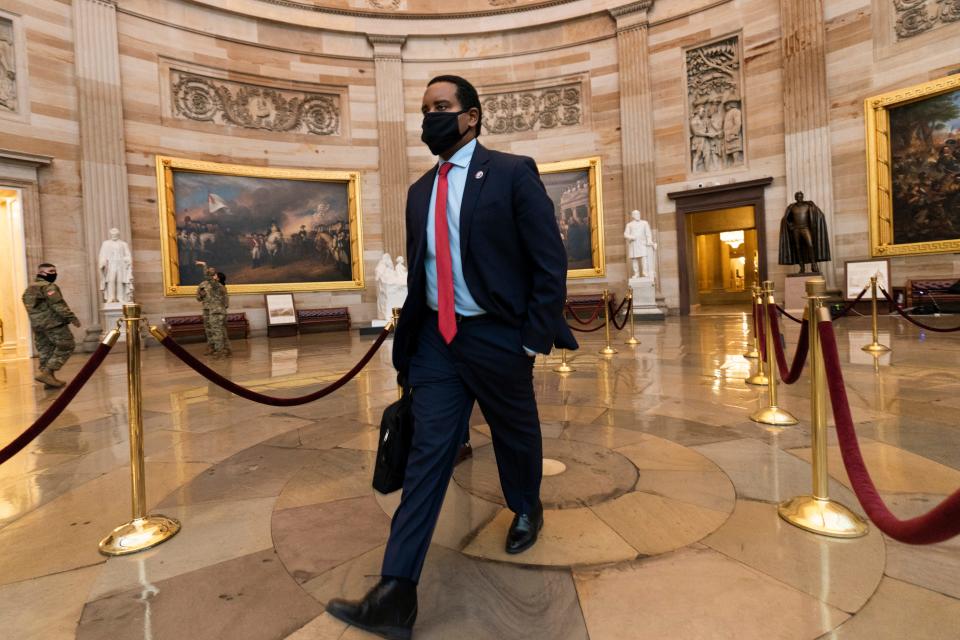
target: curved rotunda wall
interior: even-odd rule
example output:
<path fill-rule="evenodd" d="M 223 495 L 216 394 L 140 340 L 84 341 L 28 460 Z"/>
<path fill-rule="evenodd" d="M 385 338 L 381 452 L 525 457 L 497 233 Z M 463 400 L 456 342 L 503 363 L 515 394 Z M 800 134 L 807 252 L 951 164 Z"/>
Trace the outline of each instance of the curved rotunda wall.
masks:
<path fill-rule="evenodd" d="M 960 33 L 960 22 L 900 43 L 881 35 L 895 8 L 892 0 L 821 0 L 820 22 L 824 35 L 826 118 L 815 137 L 784 115 L 787 95 L 806 90 L 807 77 L 788 77 L 785 59 L 784 0 L 717 0 L 636 2 L 610 12 L 616 0 L 576 0 L 535 7 L 500 8 L 485 17 L 413 17 L 413 4 L 374 17 L 278 0 L 233 0 L 228 11 L 212 0 L 120 0 L 115 11 L 137 296 L 152 316 L 196 312 L 194 300 L 163 296 L 154 157 L 160 155 L 260 166 L 360 171 L 366 291 L 295 294 L 298 307 L 348 306 L 355 321 L 369 319 L 375 314 L 373 268 L 384 248 L 396 244 L 406 186 L 433 162 L 419 138 L 420 99 L 426 80 L 439 73 L 456 73 L 471 78 L 485 96 L 537 99 L 553 89 L 570 90 L 576 112 L 560 124 L 550 119 L 519 128 L 506 125 L 486 130 L 480 140 L 492 148 L 530 155 L 542 163 L 597 156 L 602 159 L 606 277 L 570 281 L 571 292 L 626 289 L 627 268 L 622 233 L 628 210 L 642 208 L 658 230 L 661 293 L 671 310 L 679 305 L 680 276 L 674 202 L 666 194 L 705 185 L 773 178 L 765 191 L 767 262 L 779 288 L 786 270 L 776 265 L 777 227 L 796 177 L 788 159 L 806 151 L 796 140 L 826 140 L 829 178 L 803 189 L 833 188 L 817 202 L 832 218 L 834 273 L 842 275 L 843 261 L 868 257 L 862 103 L 869 95 L 947 75 L 960 64 L 948 43 Z M 84 239 L 81 132 L 75 67 L 76 27 L 71 6 L 54 0 L 8 0 L 3 8 L 15 16 L 24 33 L 29 113 L 3 119 L 0 147 L 54 157 L 53 164 L 38 171 L 44 256 L 62 265 L 64 287 L 87 321 L 97 315 L 93 304 L 95 247 Z M 170 81 L 187 73 L 223 87 L 261 86 L 282 91 L 319 92 L 338 96 L 341 126 L 337 136 L 203 121 L 173 110 Z M 742 108 L 744 158 L 714 171 L 692 172 L 690 165 L 690 56 L 699 51 L 736 61 L 737 85 Z M 960 273 L 954 255 L 894 259 L 895 285 L 912 276 Z M 234 296 L 232 306 L 247 313 L 256 328 L 264 325 L 263 296 Z M 487 113 L 488 122 L 509 122 L 508 114 Z"/>

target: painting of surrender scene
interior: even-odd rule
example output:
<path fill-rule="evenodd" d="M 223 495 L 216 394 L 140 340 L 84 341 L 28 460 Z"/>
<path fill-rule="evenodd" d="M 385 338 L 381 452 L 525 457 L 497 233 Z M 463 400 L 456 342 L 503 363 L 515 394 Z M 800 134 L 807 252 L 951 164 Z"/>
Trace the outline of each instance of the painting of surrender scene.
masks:
<path fill-rule="evenodd" d="M 600 192 L 600 167 L 598 158 L 552 163 L 539 166 L 541 177 L 550 198 L 553 202 L 560 233 L 567 253 L 569 278 L 597 277 L 604 275 L 602 196 Z"/>
<path fill-rule="evenodd" d="M 202 279 L 204 263 L 226 273 L 231 293 L 355 288 L 363 286 L 360 260 L 359 217 L 356 174 L 247 167 L 165 158 L 158 160 L 158 174 L 164 183 L 161 192 L 167 196 L 160 209 L 164 228 L 165 284 L 168 295 L 188 295 Z"/>

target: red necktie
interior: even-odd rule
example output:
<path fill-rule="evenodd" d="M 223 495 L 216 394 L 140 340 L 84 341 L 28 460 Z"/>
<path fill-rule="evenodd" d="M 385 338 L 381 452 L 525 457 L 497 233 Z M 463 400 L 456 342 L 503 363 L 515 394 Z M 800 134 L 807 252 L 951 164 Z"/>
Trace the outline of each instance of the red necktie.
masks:
<path fill-rule="evenodd" d="M 435 241 L 438 296 L 438 328 L 446 343 L 451 344 L 457 332 L 452 267 L 446 210 L 448 188 L 447 175 L 454 165 L 450 163 L 445 163 L 440 166 L 436 196 L 435 213 Z"/>

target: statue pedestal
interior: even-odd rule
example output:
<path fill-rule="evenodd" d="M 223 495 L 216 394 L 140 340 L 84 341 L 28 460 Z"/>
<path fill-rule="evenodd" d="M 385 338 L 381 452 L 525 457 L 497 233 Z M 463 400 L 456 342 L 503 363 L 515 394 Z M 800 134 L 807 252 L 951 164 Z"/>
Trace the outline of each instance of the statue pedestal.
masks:
<path fill-rule="evenodd" d="M 656 294 L 656 290 L 654 278 L 645 276 L 638 278 L 629 278 L 629 285 L 633 290 L 633 313 L 636 320 L 664 320 L 665 316 L 661 308 L 657 305 Z"/>
<path fill-rule="evenodd" d="M 100 337 L 101 338 L 115 328 L 118 319 L 122 319 L 123 315 L 123 307 L 122 303 L 106 303 L 101 307 L 100 314 L 100 323 L 102 330 Z M 119 341 L 125 341 L 125 331 L 122 326 Z"/>
<path fill-rule="evenodd" d="M 785 279 L 784 296 L 784 301 L 783 306 L 786 311 L 795 316 L 799 317 L 803 312 L 807 302 L 806 297 L 806 283 L 809 279 L 823 277 L 819 274 L 808 273 L 806 274 L 788 274 Z"/>

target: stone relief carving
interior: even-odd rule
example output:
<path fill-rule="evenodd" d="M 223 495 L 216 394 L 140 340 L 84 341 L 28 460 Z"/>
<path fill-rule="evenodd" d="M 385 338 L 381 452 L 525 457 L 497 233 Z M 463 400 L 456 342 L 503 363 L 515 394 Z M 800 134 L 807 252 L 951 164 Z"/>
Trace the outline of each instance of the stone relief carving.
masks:
<path fill-rule="evenodd" d="M 171 69 L 170 76 L 172 111 L 176 118 L 278 132 L 304 133 L 327 136 L 340 135 L 340 96 L 334 93 L 326 94 L 274 88 L 203 76 L 197 74 Z"/>
<path fill-rule="evenodd" d="M 898 39 L 905 39 L 947 24 L 960 21 L 960 0 L 893 0 L 896 17 L 895 30 Z"/>
<path fill-rule="evenodd" d="M 739 40 L 737 35 L 686 51 L 687 94 L 689 125 L 689 145 L 690 153 L 689 168 L 691 173 L 707 173 L 734 168 L 744 164 L 744 133 L 742 109 L 742 85 Z"/>
<path fill-rule="evenodd" d="M 15 41 L 13 22 L 8 19 L 0 18 L 0 111 L 16 112 L 18 108 L 17 75 Z"/>
<path fill-rule="evenodd" d="M 370 7 L 378 9 L 395 10 L 399 10 L 401 6 L 401 0 L 367 0 L 367 3 Z"/>
<path fill-rule="evenodd" d="M 494 7 L 498 7 L 515 5 L 518 0 L 488 0 L 490 6 Z"/>
<path fill-rule="evenodd" d="M 582 90 L 580 82 L 550 87 L 481 95 L 481 102 L 483 110 L 483 127 L 489 134 L 504 134 L 580 125 L 582 118 Z"/>

